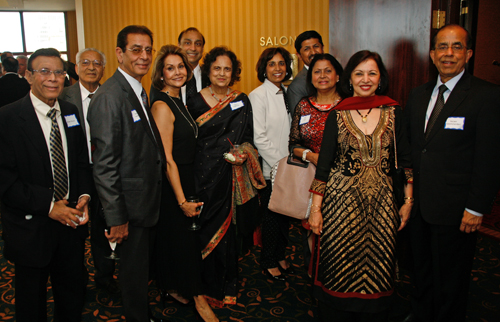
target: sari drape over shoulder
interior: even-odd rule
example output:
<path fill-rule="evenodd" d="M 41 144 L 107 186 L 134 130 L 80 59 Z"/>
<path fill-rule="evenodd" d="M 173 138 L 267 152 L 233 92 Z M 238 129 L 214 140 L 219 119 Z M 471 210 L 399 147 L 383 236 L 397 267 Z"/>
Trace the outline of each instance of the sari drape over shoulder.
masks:
<path fill-rule="evenodd" d="M 213 305 L 236 304 L 237 286 L 237 265 L 236 230 L 233 221 L 233 166 L 223 158 L 224 153 L 230 151 L 233 144 L 242 144 L 247 142 L 251 145 L 253 141 L 252 109 L 247 96 L 239 91 L 232 91 L 225 100 L 213 107 L 209 106 L 200 93 L 192 97 L 187 104 L 189 111 L 199 126 L 199 134 L 196 149 L 194 172 L 199 200 L 205 203 L 200 217 L 202 226 L 200 234 L 203 263 L 203 277 L 207 301 Z"/>

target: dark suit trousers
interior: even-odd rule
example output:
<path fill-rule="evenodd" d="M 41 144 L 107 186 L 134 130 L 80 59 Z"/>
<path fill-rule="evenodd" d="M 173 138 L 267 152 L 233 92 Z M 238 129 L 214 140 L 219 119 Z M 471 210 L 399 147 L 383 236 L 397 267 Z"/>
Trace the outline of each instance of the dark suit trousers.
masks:
<path fill-rule="evenodd" d="M 107 225 L 103 215 L 101 203 L 95 190 L 91 197 L 90 206 L 90 223 L 91 245 L 91 250 L 93 258 L 95 270 L 95 280 L 96 284 L 105 284 L 113 278 L 115 267 L 115 260 L 105 258 L 110 255 L 111 251 L 109 243 L 104 231 L 107 227 Z"/>
<path fill-rule="evenodd" d="M 413 312 L 421 322 L 434 321 L 445 322 L 452 321 L 456 322 L 465 321 L 467 300 L 477 237 L 477 233 L 466 234 L 459 230 L 459 225 L 431 225 L 423 219 L 421 214 L 419 210 L 409 223 L 411 246 L 414 264 L 413 281 L 415 288 L 415 293 L 412 297 L 412 308 Z"/>
<path fill-rule="evenodd" d="M 83 263 L 84 259 L 85 238 L 72 228 L 60 224 L 55 233 L 58 239 L 55 252 L 48 266 L 40 268 L 15 265 L 15 305 L 17 322 L 47 322 L 47 282 L 50 275 L 55 308 L 54 317 L 54 322 L 80 322 L 84 303 L 85 284 Z M 83 226 L 77 229 L 88 229 L 88 226 Z"/>
<path fill-rule="evenodd" d="M 267 186 L 260 191 L 261 197 L 261 202 L 263 210 L 262 227 L 262 247 L 260 263 L 263 268 L 267 269 L 279 267 L 279 261 L 285 260 L 286 247 L 288 243 L 289 225 L 289 220 L 287 216 L 276 213 L 268 209 L 268 206 L 272 189 L 271 180 L 266 180 Z"/>
<path fill-rule="evenodd" d="M 127 322 L 141 322 L 148 321 L 149 304 L 148 299 L 149 265 L 153 243 L 155 236 L 156 229 L 153 227 L 136 227 L 129 224 L 128 228 L 129 234 L 128 239 L 119 246 L 120 266 L 119 278 L 122 291 L 122 296 L 124 312 Z"/>

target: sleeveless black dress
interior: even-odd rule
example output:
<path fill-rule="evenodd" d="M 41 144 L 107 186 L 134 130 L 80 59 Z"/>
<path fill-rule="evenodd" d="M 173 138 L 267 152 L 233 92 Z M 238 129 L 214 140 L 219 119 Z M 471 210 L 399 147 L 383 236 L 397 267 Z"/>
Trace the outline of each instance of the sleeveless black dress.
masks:
<path fill-rule="evenodd" d="M 198 232 L 187 230 L 192 222 L 191 218 L 186 217 L 180 208 L 170 183 L 164 177 L 163 184 L 163 190 L 159 220 L 157 226 L 157 230 L 154 254 L 154 265 L 157 284 L 162 289 L 177 293 L 188 299 L 198 295 L 203 294 L 201 276 L 201 252 Z M 175 115 L 172 154 L 178 168 L 180 178 L 183 191 L 186 197 L 196 195 L 194 180 L 193 163 L 195 155 L 196 143 L 195 130 L 197 126 L 181 100 L 170 96 L 161 91 L 154 99 L 164 101 Z"/>

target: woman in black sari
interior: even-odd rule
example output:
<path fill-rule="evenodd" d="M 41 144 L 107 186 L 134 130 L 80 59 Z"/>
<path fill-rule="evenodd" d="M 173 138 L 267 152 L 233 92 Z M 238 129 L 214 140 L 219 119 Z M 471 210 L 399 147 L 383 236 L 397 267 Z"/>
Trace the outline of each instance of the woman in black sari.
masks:
<path fill-rule="evenodd" d="M 205 203 L 200 217 L 202 228 L 200 234 L 203 260 L 202 275 L 207 301 L 215 306 L 221 307 L 225 304 L 235 304 L 237 293 L 237 252 L 240 236 L 250 236 L 256 224 L 254 215 L 258 206 L 255 187 L 264 187 L 262 173 L 258 176 L 260 170 L 255 150 L 252 146 L 253 136 L 252 110 L 249 99 L 245 94 L 228 88 L 240 79 L 241 64 L 237 59 L 235 54 L 224 47 L 215 47 L 206 55 L 202 68 L 202 74 L 208 76 L 210 85 L 191 98 L 187 103 L 188 109 L 199 127 L 199 134 L 197 142 L 194 171 L 199 200 Z M 224 154 L 232 149 L 233 144 L 240 145 L 241 157 L 225 159 Z M 241 176 L 243 168 L 256 172 L 258 182 L 251 182 Z"/>

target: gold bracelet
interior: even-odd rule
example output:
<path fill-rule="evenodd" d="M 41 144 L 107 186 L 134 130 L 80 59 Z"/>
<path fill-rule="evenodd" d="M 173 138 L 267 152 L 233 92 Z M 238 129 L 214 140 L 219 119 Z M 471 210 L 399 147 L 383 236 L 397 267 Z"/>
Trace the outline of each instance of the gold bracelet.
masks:
<path fill-rule="evenodd" d="M 181 204 L 180 202 L 179 207 L 182 207 L 187 201 L 187 199 L 185 199 Z"/>
<path fill-rule="evenodd" d="M 315 207 L 320 208 L 322 207 L 320 205 L 316 205 L 312 204 L 311 207 Z"/>
<path fill-rule="evenodd" d="M 312 213 L 320 212 L 320 210 L 316 209 L 315 210 L 311 210 L 311 214 Z"/>

